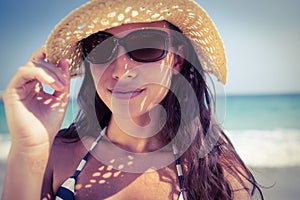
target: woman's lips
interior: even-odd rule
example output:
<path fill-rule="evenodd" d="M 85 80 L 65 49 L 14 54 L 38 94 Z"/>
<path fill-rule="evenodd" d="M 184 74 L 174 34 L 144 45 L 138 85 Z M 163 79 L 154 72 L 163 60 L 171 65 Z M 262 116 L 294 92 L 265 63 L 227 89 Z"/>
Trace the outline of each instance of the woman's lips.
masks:
<path fill-rule="evenodd" d="M 109 91 L 113 96 L 114 97 L 120 99 L 130 99 L 135 97 L 142 93 L 145 89 L 135 89 L 119 88 L 116 88 L 112 89 L 108 89 Z"/>

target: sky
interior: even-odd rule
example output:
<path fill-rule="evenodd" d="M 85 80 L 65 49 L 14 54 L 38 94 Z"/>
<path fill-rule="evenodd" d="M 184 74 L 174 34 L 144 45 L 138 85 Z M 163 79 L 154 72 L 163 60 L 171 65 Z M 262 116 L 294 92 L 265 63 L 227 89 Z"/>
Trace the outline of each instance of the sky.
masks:
<path fill-rule="evenodd" d="M 232 0 L 197 0 L 200 4 L 208 13 L 214 21 L 219 31 L 224 42 L 228 61 L 228 81 L 225 87 L 225 93 L 230 94 L 300 93 L 300 66 L 299 62 L 300 54 L 300 0 L 254 0 L 250 1 Z M 0 25 L 1 29 L 0 46 L 0 93 L 6 86 L 18 67 L 24 65 L 32 53 L 42 45 L 44 44 L 50 32 L 57 23 L 72 10 L 87 1 L 85 0 L 28 0 L 24 1 L 10 0 L 2 0 L 0 10 Z"/>

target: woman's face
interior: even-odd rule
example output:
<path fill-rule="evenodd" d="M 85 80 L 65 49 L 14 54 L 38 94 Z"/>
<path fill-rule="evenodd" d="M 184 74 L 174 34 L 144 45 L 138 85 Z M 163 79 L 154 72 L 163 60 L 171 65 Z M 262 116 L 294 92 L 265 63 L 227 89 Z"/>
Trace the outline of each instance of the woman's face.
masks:
<path fill-rule="evenodd" d="M 139 117 L 149 113 L 150 110 L 161 102 L 169 91 L 172 75 L 179 72 L 182 62 L 182 58 L 172 53 L 175 49 L 169 41 L 166 46 L 167 49 L 165 57 L 157 61 L 146 62 L 138 61 L 128 54 L 128 45 L 132 44 L 130 42 L 135 40 L 135 34 L 125 41 L 125 48 L 122 44 L 117 46 L 116 52 L 108 62 L 100 64 L 95 64 L 90 62 L 90 67 L 95 86 L 99 96 L 111 111 L 113 115 L 128 117 L 129 114 L 132 117 Z M 136 23 L 123 25 L 105 30 L 105 32 L 113 35 L 117 38 L 126 38 L 130 34 L 138 30 L 143 30 L 147 29 L 165 31 L 169 37 L 170 31 L 166 22 L 153 22 L 149 23 Z M 103 51 L 106 53 L 111 51 Z M 149 40 L 147 44 L 149 46 Z M 154 43 L 158 41 L 153 41 Z M 146 55 L 141 55 L 145 57 Z"/>

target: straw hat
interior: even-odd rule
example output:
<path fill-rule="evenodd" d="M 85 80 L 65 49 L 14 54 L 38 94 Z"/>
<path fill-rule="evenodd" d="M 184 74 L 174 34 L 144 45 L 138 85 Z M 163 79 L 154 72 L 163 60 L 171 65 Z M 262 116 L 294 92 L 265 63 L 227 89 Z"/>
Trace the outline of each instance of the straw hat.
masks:
<path fill-rule="evenodd" d="M 226 81 L 227 65 L 225 52 L 222 40 L 213 22 L 206 12 L 193 0 L 103 0 L 91 0 L 73 11 L 58 23 L 49 36 L 46 45 L 47 59 L 54 64 L 57 64 L 61 58 L 68 58 L 71 64 L 70 68 L 71 76 L 76 76 L 82 73 L 80 67 L 82 58 L 81 51 L 78 45 L 78 41 L 96 32 L 100 31 L 123 24 L 138 22 L 148 22 L 166 20 L 180 28 L 185 35 L 190 38 L 198 55 L 203 68 L 206 72 L 214 74 L 224 85 Z"/>

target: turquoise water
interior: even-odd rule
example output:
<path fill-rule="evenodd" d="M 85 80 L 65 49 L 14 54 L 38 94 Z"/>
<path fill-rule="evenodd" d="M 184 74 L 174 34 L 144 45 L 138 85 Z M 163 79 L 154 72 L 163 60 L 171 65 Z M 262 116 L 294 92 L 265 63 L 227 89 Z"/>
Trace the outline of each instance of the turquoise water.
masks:
<path fill-rule="evenodd" d="M 300 129 L 300 94 L 291 94 L 287 95 L 277 95 L 237 96 L 227 96 L 225 124 L 225 129 L 243 130 L 248 129 L 263 130 L 286 129 Z"/>
<path fill-rule="evenodd" d="M 63 122 L 62 127 L 68 127 L 74 120 L 76 116 L 77 112 L 77 106 L 76 101 L 70 100 L 69 105 L 67 109 L 65 117 Z M 6 120 L 5 116 L 4 105 L 2 101 L 0 99 L 0 134 L 6 134 L 9 132 L 8 129 Z M 1 141 L 1 137 L 0 139 Z"/>
<path fill-rule="evenodd" d="M 217 109 L 221 111 L 222 120 L 225 131 L 233 143 L 237 151 L 246 164 L 253 166 L 267 167 L 300 166 L 300 94 L 292 95 L 265 95 L 227 96 L 225 101 L 221 98 L 220 102 L 217 101 Z M 6 160 L 10 146 L 10 139 L 5 119 L 3 104 L 4 103 L 0 102 L 0 160 Z M 76 106 L 75 102 L 71 102 L 68 107 L 63 126 L 64 127 L 68 126 L 73 120 L 76 115 Z"/>
<path fill-rule="evenodd" d="M 225 117 L 223 125 L 228 130 L 265 130 L 288 129 L 300 129 L 300 94 L 292 94 L 288 95 L 256 95 L 234 96 L 230 96 L 230 95 L 226 97 L 226 109 Z M 75 104 L 71 102 L 69 105 L 63 125 L 64 128 L 70 123 L 71 123 L 76 114 L 76 110 L 77 109 L 73 108 Z M 0 133 L 8 133 L 8 129 L 6 123 L 3 103 L 4 102 L 0 101 Z"/>

